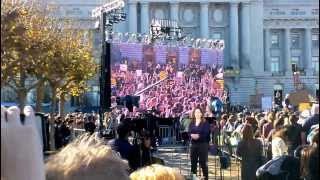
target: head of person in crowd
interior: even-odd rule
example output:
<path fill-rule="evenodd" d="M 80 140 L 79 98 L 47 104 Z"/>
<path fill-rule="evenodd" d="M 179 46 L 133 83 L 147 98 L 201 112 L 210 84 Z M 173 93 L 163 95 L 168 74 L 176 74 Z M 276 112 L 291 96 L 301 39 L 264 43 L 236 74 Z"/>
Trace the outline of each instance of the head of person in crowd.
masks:
<path fill-rule="evenodd" d="M 248 116 L 245 118 L 245 123 L 247 123 L 251 125 L 252 126 L 257 126 L 258 122 L 257 121 L 254 117 Z"/>
<path fill-rule="evenodd" d="M 284 119 L 281 115 L 281 117 L 275 119 L 273 126 L 275 130 L 276 129 L 277 130 L 283 127 L 284 123 Z"/>
<path fill-rule="evenodd" d="M 242 130 L 242 138 L 244 141 L 248 141 L 253 139 L 254 135 L 252 126 L 250 125 L 252 124 L 245 124 Z"/>
<path fill-rule="evenodd" d="M 122 180 L 129 180 L 128 171 L 127 173 L 128 167 L 127 162 L 121 159 L 120 156 L 110 149 L 112 147 L 107 146 L 102 142 L 93 136 L 84 135 L 80 137 L 65 147 L 58 153 L 49 157 L 46 163 L 46 180 L 86 180 L 90 179 L 99 180 L 115 180 L 113 179 Z"/>
<path fill-rule="evenodd" d="M 225 125 L 224 124 L 227 122 L 228 118 L 228 115 L 226 114 L 222 114 L 220 122 L 220 125 L 221 127 Z"/>
<path fill-rule="evenodd" d="M 296 113 L 292 113 L 292 115 L 291 113 L 287 119 L 288 120 L 287 124 L 289 125 L 293 125 L 297 123 L 298 119 L 298 115 Z"/>
<path fill-rule="evenodd" d="M 289 130 L 288 132 L 289 128 L 286 126 L 284 127 L 279 128 L 281 129 L 276 130 L 272 137 L 272 139 L 276 138 L 280 138 L 286 143 L 288 140 L 288 134 Z"/>
<path fill-rule="evenodd" d="M 130 175 L 131 180 L 173 180 L 184 180 L 185 178 L 176 170 L 172 168 L 157 164 L 152 164 L 154 165 L 147 166 L 132 173 Z"/>
<path fill-rule="evenodd" d="M 120 139 L 127 139 L 129 135 L 130 131 L 130 128 L 128 123 L 120 123 L 117 128 L 117 132 L 119 140 Z"/>
<path fill-rule="evenodd" d="M 310 115 L 310 110 L 307 109 L 303 111 L 299 114 L 299 118 L 298 123 L 302 125 L 302 123 L 303 125 L 305 121 L 307 121 L 305 120 L 309 118 L 311 114 Z"/>
<path fill-rule="evenodd" d="M 267 113 L 267 120 L 268 122 L 273 124 L 275 119 L 275 113 L 274 112 L 271 112 Z"/>
<path fill-rule="evenodd" d="M 147 131 L 142 133 L 142 138 L 141 139 L 143 147 L 147 148 L 151 148 L 151 136 L 150 132 Z"/>
<path fill-rule="evenodd" d="M 319 179 L 319 150 L 318 146 L 307 146 L 301 150 L 300 165 L 300 174 L 302 179 L 306 179 L 315 180 Z"/>
<path fill-rule="evenodd" d="M 198 120 L 201 120 L 201 122 L 205 121 L 204 116 L 204 114 L 201 108 L 200 107 L 196 107 L 192 112 L 192 117 L 191 115 L 192 119 L 192 123 L 194 123 Z"/>
<path fill-rule="evenodd" d="M 282 111 L 278 111 L 277 113 L 276 111 L 275 118 L 275 119 L 279 119 L 282 114 L 283 116 L 283 112 Z"/>
<path fill-rule="evenodd" d="M 243 122 L 244 124 L 243 119 L 243 113 L 238 113 L 237 116 L 237 118 L 239 122 Z"/>
<path fill-rule="evenodd" d="M 230 123 L 234 123 L 236 120 L 236 116 L 232 114 L 231 114 L 228 119 L 229 124 Z"/>

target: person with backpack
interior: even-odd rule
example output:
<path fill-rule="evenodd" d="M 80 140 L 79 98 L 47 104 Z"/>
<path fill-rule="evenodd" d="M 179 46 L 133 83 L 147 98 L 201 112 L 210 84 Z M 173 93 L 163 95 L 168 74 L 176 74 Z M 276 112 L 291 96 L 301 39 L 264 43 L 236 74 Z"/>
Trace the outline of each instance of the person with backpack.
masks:
<path fill-rule="evenodd" d="M 241 163 L 241 179 L 246 180 L 254 180 L 256 179 L 256 175 L 255 173 L 257 169 L 261 166 L 263 162 L 262 161 L 263 148 L 262 144 L 259 140 L 254 138 L 252 126 L 250 124 L 246 123 L 243 128 L 242 131 L 242 139 L 239 143 L 236 150 L 236 154 L 242 158 Z"/>

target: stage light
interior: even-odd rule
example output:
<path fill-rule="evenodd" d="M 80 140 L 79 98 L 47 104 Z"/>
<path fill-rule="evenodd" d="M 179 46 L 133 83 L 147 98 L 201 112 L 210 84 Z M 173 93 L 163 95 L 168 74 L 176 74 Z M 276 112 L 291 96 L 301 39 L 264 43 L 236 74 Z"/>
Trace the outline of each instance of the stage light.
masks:
<path fill-rule="evenodd" d="M 150 27 L 150 31 L 151 37 L 152 42 L 155 42 L 160 39 L 163 43 L 166 43 L 170 41 L 179 41 L 183 40 L 184 36 L 182 34 L 182 28 L 178 26 L 178 24 L 176 21 L 164 19 L 152 19 Z"/>

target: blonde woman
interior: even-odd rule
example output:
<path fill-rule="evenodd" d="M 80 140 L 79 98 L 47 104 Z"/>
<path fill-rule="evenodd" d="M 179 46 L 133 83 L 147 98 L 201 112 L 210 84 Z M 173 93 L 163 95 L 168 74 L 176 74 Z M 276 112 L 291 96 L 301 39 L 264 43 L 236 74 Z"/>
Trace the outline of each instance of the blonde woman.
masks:
<path fill-rule="evenodd" d="M 147 166 L 132 173 L 131 172 L 130 179 L 133 180 L 151 180 L 149 179 L 158 180 L 184 180 L 185 178 L 176 170 L 172 168 L 157 164 L 152 164 L 154 165 Z"/>
<path fill-rule="evenodd" d="M 62 149 L 61 151 L 49 158 L 46 164 L 46 180 L 90 180 L 88 179 L 97 180 L 129 180 L 128 166 L 126 161 L 122 160 L 119 155 L 112 151 L 111 147 L 106 145 L 101 141 L 92 136 L 84 135 L 74 141 Z"/>
<path fill-rule="evenodd" d="M 199 108 L 195 108 L 192 114 L 192 120 L 189 126 L 189 133 L 191 137 L 191 152 L 190 156 L 191 160 L 191 171 L 194 176 L 197 174 L 197 169 L 198 159 L 203 172 L 203 174 L 206 180 L 208 180 L 208 163 L 207 165 L 208 157 L 208 150 L 210 138 L 210 126 L 208 122 L 203 118 L 203 114 L 201 109 Z"/>

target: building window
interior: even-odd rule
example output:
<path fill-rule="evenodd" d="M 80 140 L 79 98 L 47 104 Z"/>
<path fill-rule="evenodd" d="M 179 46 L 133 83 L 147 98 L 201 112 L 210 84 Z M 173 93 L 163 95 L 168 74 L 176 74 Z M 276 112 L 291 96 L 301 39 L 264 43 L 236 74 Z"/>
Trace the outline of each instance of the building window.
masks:
<path fill-rule="evenodd" d="M 276 73 L 280 72 L 280 66 L 279 57 L 272 57 L 271 60 L 271 72 Z"/>
<path fill-rule="evenodd" d="M 222 33 L 215 32 L 214 34 L 213 32 L 212 39 L 217 40 L 218 40 L 222 39 L 221 34 Z"/>
<path fill-rule="evenodd" d="M 319 72 L 319 57 L 318 56 L 314 56 L 313 58 L 312 56 L 312 67 L 315 72 Z"/>
<path fill-rule="evenodd" d="M 299 63 L 299 61 L 300 57 L 298 56 L 294 56 L 292 57 L 291 58 L 291 64 L 295 64 L 298 65 Z"/>
<path fill-rule="evenodd" d="M 291 56 L 291 60 L 290 64 L 291 62 L 292 72 L 297 72 L 299 69 L 298 64 L 299 66 L 299 61 L 300 57 L 294 56 L 292 58 Z"/>
<path fill-rule="evenodd" d="M 279 46 L 279 34 L 272 34 L 271 37 L 271 44 L 272 48 L 278 48 Z"/>
<path fill-rule="evenodd" d="M 298 49 L 296 48 L 300 48 L 300 35 L 297 33 L 295 33 L 291 35 L 291 48 Z"/>
<path fill-rule="evenodd" d="M 319 47 L 319 43 L 318 45 L 319 41 L 319 35 L 317 34 L 312 34 L 312 46 L 315 48 Z"/>

